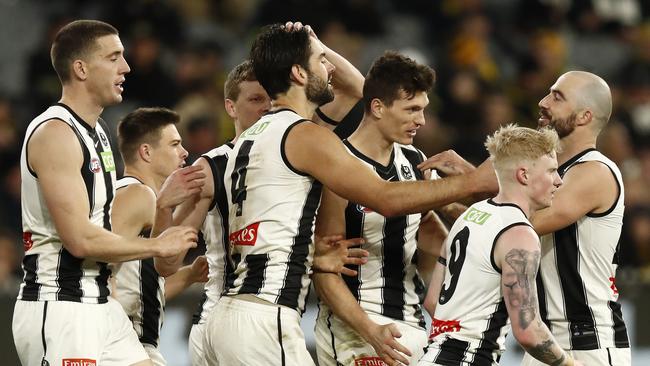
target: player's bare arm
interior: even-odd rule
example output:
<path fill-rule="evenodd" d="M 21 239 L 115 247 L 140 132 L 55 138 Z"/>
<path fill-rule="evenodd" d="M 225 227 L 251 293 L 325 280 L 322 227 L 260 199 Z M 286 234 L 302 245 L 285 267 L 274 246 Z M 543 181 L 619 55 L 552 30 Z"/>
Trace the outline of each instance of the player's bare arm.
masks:
<path fill-rule="evenodd" d="M 164 186 L 174 187 L 173 179 L 184 178 L 188 185 L 188 189 L 182 191 L 188 194 L 180 194 L 181 199 L 179 204 L 168 209 L 162 209 L 159 207 L 156 211 L 156 221 L 153 232 L 166 229 L 171 226 L 175 226 L 182 225 L 191 227 L 198 231 L 201 227 L 209 210 L 214 194 L 213 174 L 206 159 L 200 157 L 191 166 L 187 168 L 190 173 L 183 176 L 174 176 L 178 171 L 174 172 L 166 181 Z M 187 250 L 179 253 L 175 256 L 164 258 L 155 258 L 155 263 L 156 269 L 161 275 L 166 276 L 172 275 L 182 266 Z M 198 192 L 191 184 L 191 177 L 196 177 L 201 180 L 203 184 Z"/>
<path fill-rule="evenodd" d="M 424 303 L 424 307 L 432 318 L 434 317 L 436 305 L 437 305 L 441 290 L 445 277 L 446 262 L 447 254 L 446 247 L 443 242 L 440 254 L 434 267 L 433 273 L 432 273 Z"/>
<path fill-rule="evenodd" d="M 116 191 L 111 214 L 112 231 L 121 236 L 134 238 L 138 236 L 143 229 L 151 229 L 155 213 L 154 210 L 156 198 L 154 192 L 149 188 L 142 184 L 132 184 L 120 189 Z"/>
<path fill-rule="evenodd" d="M 340 196 L 368 207 L 385 216 L 391 216 L 421 212 L 457 201 L 473 193 L 483 192 L 491 188 L 488 178 L 494 175 L 493 171 L 482 169 L 460 176 L 428 181 L 398 182 L 388 182 L 381 179 L 373 171 L 347 152 L 338 138 L 330 131 L 312 123 L 305 122 L 297 125 L 289 131 L 285 144 L 285 153 L 290 163 L 297 169 L 311 175 Z"/>
<path fill-rule="evenodd" d="M 208 264 L 205 256 L 199 256 L 194 260 L 192 264 L 182 267 L 175 273 L 165 279 L 165 300 L 168 301 L 176 296 L 185 289 L 195 283 L 204 283 L 208 281 Z"/>
<path fill-rule="evenodd" d="M 613 174 L 606 165 L 595 161 L 589 161 L 577 165 L 570 168 L 563 178 L 563 185 L 556 191 L 552 206 L 538 211 L 530 218 L 537 234 L 543 235 L 557 231 L 577 221 L 588 213 L 601 213 L 606 211 L 615 203 L 619 193 L 619 189 Z M 582 178 L 589 177 L 589 179 Z"/>
<path fill-rule="evenodd" d="M 538 237 L 532 229 L 525 225 L 518 225 L 505 231 L 497 241 L 494 253 L 494 260 L 502 272 L 502 281 L 501 288 L 510 319 L 513 333 L 518 342 L 530 355 L 547 364 L 554 365 L 573 365 L 573 359 L 559 346 L 546 326 L 541 320 L 537 296 L 536 280 L 540 259 L 540 250 Z"/>
<path fill-rule="evenodd" d="M 159 237 L 153 240 L 137 238 L 124 238 L 92 224 L 88 219 L 89 203 L 84 183 L 80 171 L 83 161 L 81 149 L 77 138 L 68 124 L 58 120 L 49 120 L 36 129 L 29 142 L 27 149 L 29 157 L 28 164 L 38 177 L 45 200 L 63 244 L 74 256 L 91 258 L 106 262 L 120 262 L 157 256 L 171 256 L 196 245 L 197 235 L 195 230 L 185 227 L 171 229 Z"/>
<path fill-rule="evenodd" d="M 441 252 L 444 241 L 448 234 L 448 231 L 436 213 L 430 210 L 427 214 L 423 215 L 419 226 L 417 240 L 417 249 L 418 253 L 417 262 L 417 269 L 425 283 L 428 286 L 434 269 Z"/>

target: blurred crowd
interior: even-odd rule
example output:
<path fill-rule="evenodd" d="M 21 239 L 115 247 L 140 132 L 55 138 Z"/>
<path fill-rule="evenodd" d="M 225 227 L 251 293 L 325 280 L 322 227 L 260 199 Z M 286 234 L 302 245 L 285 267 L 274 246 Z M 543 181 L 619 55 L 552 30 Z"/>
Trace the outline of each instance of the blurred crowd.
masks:
<path fill-rule="evenodd" d="M 125 114 L 139 106 L 166 106 L 181 113 L 183 143 L 192 159 L 231 138 L 235 132 L 223 106 L 223 80 L 230 69 L 246 57 L 252 36 L 265 24 L 295 20 L 312 25 L 323 42 L 344 56 L 365 73 L 373 60 L 387 49 L 398 50 L 436 69 L 437 81 L 427 113 L 426 125 L 417 134 L 416 145 L 429 155 L 451 148 L 476 164 L 488 157 L 483 145 L 484 137 L 506 122 L 535 127 L 538 116 L 537 104 L 562 72 L 572 69 L 588 70 L 602 76 L 612 87 L 615 107 L 609 125 L 599 140 L 599 148 L 620 166 L 625 178 L 626 216 L 621 243 L 621 267 L 640 268 L 638 279 L 650 283 L 650 2 L 643 0 L 218 0 L 133 0 L 129 1 L 35 0 L 0 0 L 1 48 L 0 73 L 0 293 L 14 295 L 21 277 L 20 262 L 22 256 L 19 157 L 24 131 L 30 120 L 60 98 L 60 86 L 48 56 L 52 37 L 61 26 L 76 18 L 104 19 L 118 28 L 132 72 L 126 76 L 124 103 L 106 110 L 103 117 L 113 125 Z M 360 119 L 358 107 L 352 114 Z"/>

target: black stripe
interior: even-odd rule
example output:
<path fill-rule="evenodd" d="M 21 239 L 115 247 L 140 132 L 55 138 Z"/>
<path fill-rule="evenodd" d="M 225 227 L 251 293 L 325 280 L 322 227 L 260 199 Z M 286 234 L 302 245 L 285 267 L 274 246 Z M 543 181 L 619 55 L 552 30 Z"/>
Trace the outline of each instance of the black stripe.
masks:
<path fill-rule="evenodd" d="M 408 149 L 404 147 L 401 147 L 401 151 L 404 156 L 409 162 L 411 166 L 411 170 L 414 174 L 417 180 L 424 180 L 424 175 L 418 168 L 417 170 L 417 165 L 424 161 L 423 160 L 421 153 L 415 150 Z"/>
<path fill-rule="evenodd" d="M 609 365 L 612 366 L 613 366 L 612 363 L 611 354 L 609 348 L 607 348 L 608 362 Z"/>
<path fill-rule="evenodd" d="M 292 128 L 301 123 L 306 122 L 312 122 L 307 119 L 300 119 L 294 122 L 286 128 L 281 139 L 280 149 L 280 153 L 283 161 L 287 167 L 289 169 L 295 173 L 302 176 L 308 176 L 308 174 L 297 169 L 290 163 L 286 155 L 285 147 L 286 139 L 288 135 Z"/>
<path fill-rule="evenodd" d="M 89 210 L 88 217 L 91 218 L 93 210 L 95 204 L 94 193 L 94 174 L 91 169 L 91 159 L 90 152 L 87 146 L 83 137 L 80 132 L 74 124 L 72 124 L 73 129 L 80 143 L 83 156 L 83 162 L 81 166 L 80 172 L 87 192 L 88 201 L 89 205 Z"/>
<path fill-rule="evenodd" d="M 508 315 L 507 310 L 503 297 L 490 317 L 487 325 L 487 329 L 483 332 L 479 346 L 476 350 L 473 362 L 470 364 L 473 366 L 490 366 L 494 363 L 496 352 L 499 351 L 499 346 L 497 342 L 503 328 L 507 325 Z"/>
<path fill-rule="evenodd" d="M 561 287 L 563 294 L 566 317 L 569 323 L 570 341 L 571 349 L 576 350 L 589 350 L 599 348 L 599 342 L 595 327 L 595 323 L 592 312 L 587 302 L 587 297 L 583 281 L 579 272 L 579 253 L 577 233 L 577 226 L 575 223 L 565 228 L 557 231 L 554 234 L 556 256 L 558 273 L 561 280 Z"/>
<path fill-rule="evenodd" d="M 286 362 L 285 357 L 285 352 L 283 346 L 282 326 L 281 325 L 281 307 L 277 307 L 278 312 L 277 316 L 278 338 L 279 340 L 281 352 L 281 366 L 285 366 Z"/>
<path fill-rule="evenodd" d="M 224 295 L 228 293 L 228 290 L 234 287 L 234 283 L 237 278 L 237 274 L 233 271 L 232 273 L 226 274 L 226 281 L 223 293 Z M 226 259 L 230 258 L 231 261 L 232 259 L 232 264 L 236 269 L 241 261 L 241 254 L 239 253 L 233 253 L 228 256 L 227 257 Z"/>
<path fill-rule="evenodd" d="M 322 184 L 318 181 L 314 180 L 308 193 L 304 204 L 299 222 L 298 230 L 297 234 L 294 238 L 287 264 L 288 268 L 284 281 L 283 287 L 281 288 L 278 300 L 278 304 L 287 306 L 295 309 L 299 307 L 300 294 L 303 287 L 303 278 L 307 273 L 307 265 L 310 248 L 313 240 L 313 230 L 316 211 L 319 207 L 322 188 Z"/>
<path fill-rule="evenodd" d="M 24 281 L 25 285 L 23 288 L 22 295 L 20 300 L 29 301 L 37 301 L 39 298 L 39 294 L 41 286 L 38 282 L 38 262 L 39 254 L 31 254 L 29 255 L 25 255 L 22 262 L 22 265 L 24 273 Z"/>
<path fill-rule="evenodd" d="M 360 206 L 352 202 L 348 202 L 345 212 L 346 238 L 358 238 L 362 237 L 362 229 L 365 215 L 359 208 Z M 358 265 L 347 264 L 346 267 L 356 271 L 358 275 L 352 276 L 342 276 L 342 277 L 348 288 L 357 300 L 361 297 L 359 292 L 360 284 L 361 267 Z M 354 246 L 358 248 L 362 246 Z"/>
<path fill-rule="evenodd" d="M 140 261 L 140 270 L 141 290 L 140 299 L 142 306 L 142 334 L 140 338 L 140 342 L 152 345 L 156 348 L 159 336 L 160 322 L 160 317 L 162 310 L 162 305 L 158 298 L 158 293 L 160 289 L 159 282 L 159 275 L 155 269 L 153 258 L 149 258 Z"/>
<path fill-rule="evenodd" d="M 246 276 L 243 280 L 239 294 L 244 294 L 249 293 L 258 295 L 263 285 L 265 273 L 269 259 L 268 254 L 249 254 L 244 259 L 247 267 Z"/>
<path fill-rule="evenodd" d="M 613 327 L 614 335 L 614 343 L 617 348 L 629 348 L 630 346 L 625 323 L 622 316 L 621 305 L 617 302 L 612 301 L 608 301 L 608 306 L 612 312 Z"/>
<path fill-rule="evenodd" d="M 571 166 L 577 161 L 581 158 L 588 153 L 592 151 L 596 151 L 596 149 L 594 148 L 589 148 L 587 149 L 582 151 L 575 155 L 571 158 L 562 164 L 558 167 L 558 172 L 561 177 L 563 177 L 570 166 Z"/>
<path fill-rule="evenodd" d="M 434 361 L 437 364 L 445 366 L 461 366 L 463 361 L 465 357 L 466 352 L 470 346 L 470 342 L 461 341 L 453 338 L 447 337 L 440 345 L 440 352 L 436 357 Z"/>
<path fill-rule="evenodd" d="M 72 255 L 64 247 L 59 251 L 57 271 L 57 277 L 56 281 L 59 287 L 57 294 L 57 300 L 64 301 L 81 302 L 81 297 L 83 296 L 83 292 L 81 288 L 81 281 L 83 274 L 82 266 L 83 260 Z"/>
<path fill-rule="evenodd" d="M 92 134 L 93 142 L 97 144 L 95 148 L 103 168 L 102 169 L 106 193 L 106 201 L 103 208 L 104 213 L 103 220 L 103 228 L 109 231 L 111 230 L 111 217 L 110 213 L 111 205 L 114 195 L 114 188 L 111 173 L 106 168 L 101 153 L 106 152 L 101 141 L 99 135 L 103 133 L 107 140 L 110 139 L 109 131 L 104 121 L 99 117 L 98 122 L 102 129 Z"/>
<path fill-rule="evenodd" d="M 214 189 L 214 197 L 221 219 L 222 244 L 225 255 L 224 264 L 225 264 L 224 275 L 226 279 L 234 273 L 235 269 L 234 264 L 229 255 L 230 250 L 229 239 L 229 211 L 227 195 L 223 174 L 225 171 L 228 160 L 228 155 L 220 155 L 213 159 L 215 165 L 216 171 L 213 171 Z"/>
<path fill-rule="evenodd" d="M 541 268 L 537 274 L 536 279 L 540 316 L 541 320 L 545 323 L 551 332 L 553 332 L 553 328 L 551 323 L 548 318 L 548 310 L 546 297 L 546 293 L 541 273 Z"/>
<path fill-rule="evenodd" d="M 200 157 L 205 159 L 209 166 L 212 174 L 213 180 L 213 186 L 214 192 L 213 197 L 209 206 L 208 211 L 210 211 L 216 206 L 217 202 L 217 197 L 216 193 L 219 187 L 224 185 L 223 180 L 220 180 L 215 161 L 219 156 L 212 157 L 205 155 Z"/>
<path fill-rule="evenodd" d="M 330 333 L 331 339 L 331 344 L 333 352 L 333 356 L 334 360 L 338 363 L 338 357 L 335 344 L 335 338 L 334 334 L 332 330 L 332 326 L 331 319 L 332 315 L 333 315 L 331 311 L 327 312 L 329 313 L 327 317 L 327 327 Z"/>
<path fill-rule="evenodd" d="M 199 324 L 200 320 L 201 320 L 201 316 L 203 312 L 203 308 L 207 300 L 207 289 L 203 289 L 205 290 L 202 293 L 201 298 L 196 311 L 195 312 L 192 317 L 192 324 Z"/>
<path fill-rule="evenodd" d="M 48 365 L 48 364 L 45 357 L 46 357 L 47 353 L 47 347 L 45 335 L 45 324 L 47 315 L 48 301 L 45 301 L 44 304 L 43 309 L 42 324 L 41 333 L 42 339 L 43 353 L 43 357 L 41 363 L 43 365 Z"/>

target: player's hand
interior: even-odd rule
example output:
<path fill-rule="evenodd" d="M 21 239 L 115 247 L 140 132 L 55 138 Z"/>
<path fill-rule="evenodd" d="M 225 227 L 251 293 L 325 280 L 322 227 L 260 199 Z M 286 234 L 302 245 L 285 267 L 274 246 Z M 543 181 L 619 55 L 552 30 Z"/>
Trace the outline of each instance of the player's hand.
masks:
<path fill-rule="evenodd" d="M 318 39 L 318 38 L 314 31 L 310 25 L 304 25 L 300 22 L 297 22 L 287 21 L 284 26 L 287 31 L 299 31 L 304 27 L 307 32 L 310 36 L 315 38 Z"/>
<path fill-rule="evenodd" d="M 206 176 L 201 165 L 195 165 L 182 168 L 175 170 L 164 182 L 158 195 L 157 204 L 158 208 L 173 208 L 192 196 L 201 192 L 202 187 L 205 183 Z"/>
<path fill-rule="evenodd" d="M 208 281 L 208 264 L 207 260 L 205 256 L 198 256 L 191 265 L 190 270 L 190 275 L 191 283 L 195 283 L 199 282 L 204 283 Z"/>
<path fill-rule="evenodd" d="M 197 246 L 198 234 L 196 229 L 186 226 L 175 226 L 167 229 L 156 238 L 157 248 L 158 254 L 155 256 L 163 258 L 172 257 L 177 255 Z"/>
<path fill-rule="evenodd" d="M 468 162 L 452 150 L 447 150 L 429 158 L 417 166 L 422 172 L 430 169 L 434 169 L 442 173 L 447 176 L 452 176 L 470 173 L 476 169 L 472 164 Z"/>
<path fill-rule="evenodd" d="M 366 340 L 371 344 L 377 354 L 384 362 L 390 366 L 401 365 L 409 365 L 410 363 L 408 359 L 413 354 L 407 348 L 398 342 L 396 338 L 400 338 L 401 334 L 394 323 L 382 325 L 376 324 L 365 336 Z"/>
<path fill-rule="evenodd" d="M 367 263 L 368 252 L 360 248 L 349 248 L 359 246 L 365 242 L 362 238 L 349 239 L 345 240 L 342 235 L 335 235 L 317 238 L 315 245 L 315 250 L 313 264 L 314 270 L 322 272 L 339 273 L 349 276 L 355 276 L 357 272 L 349 268 L 344 265 L 361 265 Z"/>

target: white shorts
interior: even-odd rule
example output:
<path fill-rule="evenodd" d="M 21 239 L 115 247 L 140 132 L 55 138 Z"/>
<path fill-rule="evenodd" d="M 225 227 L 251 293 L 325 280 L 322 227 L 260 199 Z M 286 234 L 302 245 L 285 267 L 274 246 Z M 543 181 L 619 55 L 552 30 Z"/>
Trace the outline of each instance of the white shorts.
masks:
<path fill-rule="evenodd" d="M 319 366 L 333 366 L 342 365 L 346 366 L 373 365 L 385 365 L 377 355 L 373 347 L 368 343 L 354 330 L 330 311 L 327 305 L 322 305 L 315 325 L 315 337 Z M 395 323 L 402 335 L 397 341 L 411 351 L 410 365 L 416 365 L 423 353 L 428 341 L 426 330 L 394 319 L 374 314 L 368 314 L 371 320 L 380 325 Z"/>
<path fill-rule="evenodd" d="M 152 362 L 153 366 L 167 366 L 167 362 L 166 361 L 158 348 L 150 344 L 143 343 L 143 346 L 150 359 Z"/>
<path fill-rule="evenodd" d="M 203 347 L 207 364 L 211 366 L 218 365 L 228 366 L 241 365 L 315 366 L 306 346 L 304 335 L 300 327 L 300 316 L 297 311 L 283 306 L 262 304 L 230 297 L 222 297 L 210 313 L 208 317 Z"/>
<path fill-rule="evenodd" d="M 566 350 L 575 359 L 580 360 L 584 365 L 593 366 L 631 366 L 631 353 L 630 348 L 606 348 L 602 349 L 590 350 L 585 351 L 575 350 Z M 523 366 L 532 366 L 545 365 L 545 364 L 535 359 L 526 352 L 521 364 Z"/>
<path fill-rule="evenodd" d="M 78 364 L 91 366 L 118 366 L 131 365 L 149 359 L 121 305 L 110 297 L 106 304 L 88 304 L 65 301 L 17 301 L 15 307 L 12 328 L 14 340 L 19 357 L 23 365 L 49 365 L 53 366 Z"/>
<path fill-rule="evenodd" d="M 203 348 L 203 340 L 206 327 L 206 323 L 200 323 L 192 325 L 189 337 L 188 345 L 189 349 L 189 353 L 191 364 L 193 366 L 207 366 L 205 359 L 205 356 Z"/>

